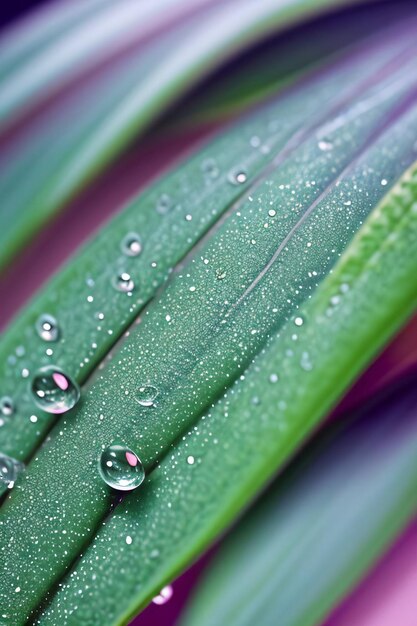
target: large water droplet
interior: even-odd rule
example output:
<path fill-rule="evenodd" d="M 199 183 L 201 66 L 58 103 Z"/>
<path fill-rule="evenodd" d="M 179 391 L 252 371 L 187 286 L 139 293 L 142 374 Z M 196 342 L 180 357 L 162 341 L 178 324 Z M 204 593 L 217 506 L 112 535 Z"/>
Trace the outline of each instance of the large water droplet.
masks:
<path fill-rule="evenodd" d="M 0 400 L 0 414 L 6 417 L 8 417 L 14 414 L 15 410 L 15 406 L 14 402 L 12 398 L 8 396 L 3 396 Z"/>
<path fill-rule="evenodd" d="M 167 585 L 162 589 L 158 595 L 153 598 L 153 603 L 157 605 L 162 605 L 166 603 L 172 598 L 173 594 L 173 589 L 171 585 Z"/>
<path fill-rule="evenodd" d="M 38 370 L 32 382 L 32 392 L 36 403 L 40 408 L 49 413 L 58 414 L 64 413 L 74 407 L 78 401 L 80 396 L 80 390 L 78 384 L 60 369 L 54 366 L 48 366 Z"/>
<path fill-rule="evenodd" d="M 121 242 L 121 246 L 122 252 L 128 256 L 133 257 L 139 256 L 142 250 L 142 243 L 140 238 L 137 233 L 131 232 L 126 235 Z"/>
<path fill-rule="evenodd" d="M 130 274 L 126 272 L 121 272 L 116 278 L 113 283 L 117 290 L 126 293 L 132 292 L 135 286 Z"/>
<path fill-rule="evenodd" d="M 0 453 L 0 495 L 6 492 L 7 489 L 13 488 L 14 484 L 17 479 L 20 472 L 24 469 L 24 465 L 20 462 L 6 455 Z"/>
<path fill-rule="evenodd" d="M 36 323 L 36 329 L 39 337 L 45 341 L 50 342 L 54 342 L 58 340 L 59 336 L 59 326 L 57 320 L 52 316 L 48 314 L 42 314 L 38 319 Z"/>
<path fill-rule="evenodd" d="M 156 387 L 152 385 L 144 385 L 139 388 L 135 398 L 138 403 L 142 406 L 147 407 L 153 406 L 156 398 L 158 394 L 158 391 Z"/>
<path fill-rule="evenodd" d="M 125 445 L 117 443 L 116 442 L 104 449 L 99 460 L 99 471 L 102 478 L 109 486 L 117 490 L 124 491 L 129 491 L 137 488 L 143 481 L 145 477 L 145 472 L 142 463 L 137 455 Z"/>

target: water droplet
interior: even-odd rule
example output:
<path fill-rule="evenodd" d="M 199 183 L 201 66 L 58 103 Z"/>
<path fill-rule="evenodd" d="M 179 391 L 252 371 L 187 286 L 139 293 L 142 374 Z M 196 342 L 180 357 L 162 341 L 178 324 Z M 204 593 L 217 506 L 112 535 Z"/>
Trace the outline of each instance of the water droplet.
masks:
<path fill-rule="evenodd" d="M 131 232 L 126 235 L 123 239 L 121 245 L 122 252 L 128 256 L 133 257 L 139 256 L 142 251 L 142 243 L 140 238 L 137 233 Z"/>
<path fill-rule="evenodd" d="M 133 541 L 132 537 L 128 535 L 129 536 L 126 536 L 125 540 L 127 545 L 131 545 Z"/>
<path fill-rule="evenodd" d="M 271 208 L 268 212 L 268 214 L 271 218 L 272 217 L 276 216 L 276 210 L 272 209 Z"/>
<path fill-rule="evenodd" d="M 156 205 L 156 210 L 158 213 L 163 215 L 169 212 L 173 207 L 173 202 L 171 198 L 168 194 L 162 194 L 159 198 Z"/>
<path fill-rule="evenodd" d="M 0 495 L 6 492 L 7 489 L 12 489 L 20 473 L 24 468 L 24 464 L 6 455 L 0 453 Z"/>
<path fill-rule="evenodd" d="M 300 316 L 299 316 L 294 319 L 294 324 L 299 327 L 303 325 L 304 321 L 302 317 Z"/>
<path fill-rule="evenodd" d="M 157 605 L 162 605 L 166 603 L 172 598 L 173 594 L 173 589 L 171 585 L 167 585 L 162 589 L 158 595 L 153 598 L 152 602 Z"/>
<path fill-rule="evenodd" d="M 49 342 L 54 342 L 58 340 L 59 336 L 59 328 L 57 320 L 52 316 L 48 314 L 42 314 L 38 319 L 36 323 L 36 329 L 39 336 L 42 340 Z"/>
<path fill-rule="evenodd" d="M 270 375 L 269 379 L 271 383 L 276 383 L 278 380 L 278 375 L 275 373 L 274 373 Z"/>
<path fill-rule="evenodd" d="M 202 161 L 201 168 L 207 180 L 212 180 L 216 179 L 219 175 L 219 169 L 216 162 L 213 158 L 207 158 Z"/>
<path fill-rule="evenodd" d="M 64 413 L 73 408 L 80 398 L 80 390 L 78 384 L 70 379 L 71 378 L 60 369 L 54 366 L 49 366 L 39 369 L 32 382 L 32 391 L 36 404 L 43 410 L 49 413 L 56 414 Z"/>
<path fill-rule="evenodd" d="M 15 410 L 15 406 L 14 402 L 12 398 L 8 396 L 3 396 L 0 400 L 0 412 L 3 416 L 8 417 L 14 414 Z"/>
<path fill-rule="evenodd" d="M 244 184 L 247 180 L 247 174 L 243 169 L 239 168 L 240 169 L 235 169 L 229 172 L 228 177 L 229 182 L 230 182 L 235 185 Z"/>
<path fill-rule="evenodd" d="M 187 458 L 187 462 L 189 465 L 193 465 L 195 462 L 195 457 L 191 455 L 190 454 Z"/>
<path fill-rule="evenodd" d="M 143 465 L 139 458 L 133 451 L 123 444 L 114 443 L 105 448 L 101 454 L 98 465 L 100 475 L 107 485 L 119 491 L 129 491 L 137 488 L 143 481 L 145 477 L 145 473 Z"/>
<path fill-rule="evenodd" d="M 144 385 L 139 388 L 135 398 L 139 405 L 146 407 L 150 407 L 154 405 L 154 402 L 158 394 L 158 391 L 156 387 L 152 385 Z"/>
<path fill-rule="evenodd" d="M 218 280 L 223 280 L 226 276 L 226 272 L 224 269 L 220 268 L 216 270 L 216 276 Z"/>
<path fill-rule="evenodd" d="M 135 287 L 135 285 L 129 273 L 125 272 L 121 272 L 116 278 L 113 283 L 116 289 L 122 292 L 127 293 L 132 292 Z"/>
<path fill-rule="evenodd" d="M 332 150 L 333 146 L 334 145 L 330 142 L 325 140 L 321 140 L 318 142 L 318 146 L 320 150 L 324 151 L 328 151 Z"/>

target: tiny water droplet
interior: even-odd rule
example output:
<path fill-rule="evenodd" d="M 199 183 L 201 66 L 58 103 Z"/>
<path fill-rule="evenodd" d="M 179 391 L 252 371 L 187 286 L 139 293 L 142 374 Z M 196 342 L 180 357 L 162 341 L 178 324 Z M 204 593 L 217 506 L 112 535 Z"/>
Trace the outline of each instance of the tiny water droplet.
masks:
<path fill-rule="evenodd" d="M 294 319 L 294 323 L 297 327 L 301 327 L 303 325 L 304 321 L 302 317 L 300 316 L 299 316 Z"/>
<path fill-rule="evenodd" d="M 191 455 L 190 454 L 187 458 L 187 462 L 189 465 L 193 465 L 195 462 L 195 457 Z"/>
<path fill-rule="evenodd" d="M 171 198 L 168 194 L 162 194 L 159 198 L 156 205 L 156 210 L 158 213 L 163 215 L 169 212 L 173 207 L 173 202 Z"/>
<path fill-rule="evenodd" d="M 154 405 L 154 402 L 158 394 L 158 391 L 156 387 L 152 385 L 144 385 L 139 388 L 135 398 L 138 403 L 142 406 L 146 407 L 150 407 Z"/>
<path fill-rule="evenodd" d="M 140 238 L 137 233 L 131 232 L 126 235 L 123 239 L 121 243 L 121 248 L 123 253 L 131 257 L 135 257 L 140 255 L 142 251 L 142 243 Z"/>
<path fill-rule="evenodd" d="M 171 585 L 167 585 L 162 589 L 158 595 L 153 598 L 152 602 L 157 605 L 162 605 L 166 603 L 172 598 L 173 594 L 173 589 Z"/>
<path fill-rule="evenodd" d="M 216 271 L 216 276 L 218 280 L 223 280 L 226 276 L 226 272 L 224 269 L 220 268 L 219 267 Z"/>
<path fill-rule="evenodd" d="M 45 341 L 50 342 L 54 342 L 58 340 L 59 336 L 59 326 L 57 320 L 52 316 L 48 314 L 42 314 L 38 319 L 36 323 L 36 329 L 39 337 Z"/>
<path fill-rule="evenodd" d="M 15 406 L 14 402 L 12 398 L 8 396 L 3 396 L 0 400 L 0 412 L 3 416 L 8 417 L 14 414 L 15 410 Z"/>
<path fill-rule="evenodd" d="M 318 142 L 318 146 L 320 150 L 324 151 L 328 151 L 332 150 L 333 146 L 334 145 L 330 142 L 325 140 L 321 140 Z"/>
<path fill-rule="evenodd" d="M 276 210 L 272 209 L 271 208 L 268 212 L 268 215 L 271 217 L 275 217 L 276 215 Z"/>
<path fill-rule="evenodd" d="M 36 404 L 43 410 L 49 413 L 56 414 L 64 413 L 73 408 L 80 398 L 80 390 L 78 384 L 72 380 L 69 376 L 60 369 L 54 366 L 48 366 L 38 370 L 33 379 L 32 384 L 32 391 Z"/>
<path fill-rule="evenodd" d="M 98 464 L 100 476 L 106 484 L 115 489 L 121 491 L 129 491 L 137 488 L 143 481 L 145 477 L 145 472 L 142 463 L 137 455 L 125 445 L 117 443 L 113 443 L 102 451 Z"/>
<path fill-rule="evenodd" d="M 207 158 L 202 161 L 201 167 L 202 171 L 206 179 L 211 180 L 216 179 L 219 175 L 219 169 L 216 162 L 214 158 Z"/>
<path fill-rule="evenodd" d="M 229 182 L 230 182 L 235 185 L 244 184 L 247 180 L 247 174 L 243 169 L 239 168 L 240 169 L 235 169 L 229 172 L 228 177 Z"/>
<path fill-rule="evenodd" d="M 121 292 L 126 293 L 132 292 L 135 287 L 135 285 L 129 273 L 125 272 L 121 272 L 123 273 L 118 274 L 116 278 L 113 283 L 116 289 Z"/>
<path fill-rule="evenodd" d="M 7 489 L 12 489 L 21 471 L 23 471 L 24 467 L 23 463 L 20 462 L 4 454 L 0 453 L 0 495 L 6 492 Z"/>
<path fill-rule="evenodd" d="M 274 373 L 270 375 L 269 379 L 271 383 L 276 383 L 278 380 L 278 375 L 275 373 Z"/>

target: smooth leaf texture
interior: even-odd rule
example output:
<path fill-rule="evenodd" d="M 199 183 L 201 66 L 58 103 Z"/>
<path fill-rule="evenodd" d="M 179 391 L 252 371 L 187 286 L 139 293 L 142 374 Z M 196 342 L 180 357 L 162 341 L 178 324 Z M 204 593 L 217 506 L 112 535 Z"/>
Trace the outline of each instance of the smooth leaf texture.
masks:
<path fill-rule="evenodd" d="M 39 367 L 52 363 L 60 367 L 82 385 L 104 356 L 167 279 L 172 270 L 228 208 L 232 209 L 248 185 L 261 183 L 262 176 L 293 153 L 309 138 L 314 159 L 318 154 L 323 171 L 334 158 L 334 152 L 318 149 L 315 134 L 329 115 L 338 115 L 361 92 L 368 81 L 371 93 L 378 88 L 391 58 L 407 51 L 407 35 L 401 31 L 394 38 L 391 50 L 388 45 L 382 49 L 378 39 L 373 52 L 369 50 L 366 69 L 362 58 L 355 55 L 350 62 L 343 62 L 292 89 L 276 103 L 269 105 L 216 141 L 189 162 L 156 184 L 110 223 L 99 235 L 51 284 L 23 313 L 6 334 L 0 348 L 1 394 L 15 398 L 16 410 L 12 419 L 6 420 L 0 430 L 0 448 L 2 452 L 20 460 L 25 460 L 31 455 L 56 419 L 37 408 L 29 391 L 30 378 Z M 60 341 L 51 346 L 40 339 L 35 328 L 37 319 L 45 312 L 57 318 L 61 331 Z M 138 258 L 126 257 L 119 248 L 128 232 L 137 232 L 141 238 L 144 249 Z M 123 270 L 129 272 L 136 284 L 131 297 L 116 291 L 112 285 Z M 398 148 L 404 160 L 398 160 L 397 176 L 413 157 L 408 136 Z M 309 158 L 301 154 L 288 163 L 288 175 L 292 176 Z M 340 147 L 339 168 L 348 162 L 357 145 L 351 140 L 351 153 L 344 153 L 345 142 Z M 235 185 L 232 179 L 241 170 L 247 177 L 247 182 Z M 361 117 L 357 129 L 360 141 L 365 140 Z M 292 191 L 280 189 L 279 195 L 288 195 L 292 204 Z M 264 186 L 269 199 L 270 181 L 265 181 Z M 375 121 L 371 118 L 366 132 L 371 132 Z M 309 194 L 319 194 L 315 187 L 309 187 Z M 248 262 L 259 252 L 256 245 Z M 38 419 L 36 423 L 28 421 L 34 413 Z M 382 195 L 384 188 L 378 183 L 377 191 Z M 270 232 L 262 229 L 263 238 Z M 282 221 L 284 233 L 288 225 Z M 328 171 L 327 175 L 330 179 L 334 172 Z M 303 179 L 299 184 L 305 192 Z M 272 243 L 277 241 L 274 233 Z"/>
<path fill-rule="evenodd" d="M 222 624 L 241 626 L 257 623 L 261 626 L 314 626 L 321 623 L 331 609 L 346 593 L 417 510 L 417 393 L 414 376 L 396 390 L 353 417 L 344 418 L 340 424 L 330 426 L 302 454 L 240 523 L 218 552 L 181 624 L 185 626 Z"/>
<path fill-rule="evenodd" d="M 415 180 L 410 174 L 375 211 L 347 249 L 363 221 L 415 157 L 414 139 L 417 123 L 413 22 L 406 28 L 365 57 L 357 56 L 289 93 L 222 142 L 209 148 L 218 168 L 221 211 L 232 205 L 211 231 L 173 273 L 170 283 L 156 298 L 105 367 L 85 386 L 82 403 L 59 423 L 4 505 L 1 520 L 1 599 L 5 617 L 19 624 L 28 618 L 96 534 L 71 579 L 40 619 L 42 623 L 122 624 L 224 527 L 317 423 L 341 392 L 411 311 L 417 299 L 413 257 L 416 246 Z M 162 190 L 150 190 L 142 200 L 151 213 L 134 211 L 134 219 L 143 219 L 143 252 L 129 269 L 140 294 L 147 276 L 154 291 L 153 272 L 163 280 L 172 264 L 166 257 L 172 241 L 183 255 L 204 232 L 211 212 L 203 209 L 192 192 L 201 194 L 201 163 L 199 157 L 163 183 L 175 207 L 163 217 L 154 209 Z M 65 320 L 57 315 L 75 364 L 85 353 L 86 327 L 77 345 L 78 316 L 90 318 L 88 345 L 101 335 L 94 314 L 107 308 L 108 329 L 118 336 L 123 326 L 117 303 L 135 302 L 111 287 L 122 257 L 114 252 L 129 229 L 113 226 L 112 237 L 103 235 L 51 286 L 49 303 L 58 284 L 71 303 Z M 103 525 L 114 498 L 97 473 L 97 459 L 102 448 L 117 439 L 137 450 L 149 475 L 146 485 L 125 499 Z M 15 421 L 7 440 L 17 433 L 18 451 L 34 449 L 33 437 Z M 150 383 L 159 391 L 154 407 L 137 404 L 139 388 Z M 46 312 L 39 299 L 32 311 L 24 353 L 42 364 L 32 350 L 34 313 Z M 22 379 L 20 367 L 6 367 L 16 384 Z M 172 184 L 186 172 L 194 176 L 183 187 Z M 25 337 L 14 326 L 8 339 Z M 310 123 L 306 126 L 307 106 L 312 106 Z M 124 324 L 138 312 L 125 312 Z M 238 186 L 237 198 L 225 196 Z M 79 292 L 87 278 L 86 293 Z M 162 237 L 164 227 L 172 237 Z"/>
<path fill-rule="evenodd" d="M 331 4 L 331 0 L 321 0 L 313 3 L 308 0 L 265 0 L 261 3 L 254 3 L 250 0 L 227 0 L 203 7 L 195 14 L 191 13 L 173 28 L 146 42 L 144 47 L 131 54 L 121 68 L 115 68 L 93 84 L 87 83 L 66 106 L 61 107 L 51 116 L 49 112 L 38 121 L 36 129 L 29 129 L 28 136 L 19 137 L 16 158 L 9 159 L 13 151 L 9 149 L 0 181 L 0 195 L 8 200 L 0 210 L 0 268 L 5 266 L 37 229 L 84 185 L 103 168 L 141 132 L 186 91 L 223 62 L 251 44 L 305 15 Z M 66 133 L 57 141 L 61 128 L 75 117 L 72 132 Z M 93 93 L 94 106 L 90 106 Z"/>

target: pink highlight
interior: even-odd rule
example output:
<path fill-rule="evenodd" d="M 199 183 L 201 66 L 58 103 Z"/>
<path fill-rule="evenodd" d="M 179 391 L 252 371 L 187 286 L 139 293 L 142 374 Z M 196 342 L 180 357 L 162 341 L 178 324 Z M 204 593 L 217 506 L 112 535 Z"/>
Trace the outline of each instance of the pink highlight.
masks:
<path fill-rule="evenodd" d="M 133 467 L 136 467 L 138 460 L 135 454 L 131 452 L 126 452 L 125 454 L 128 464 Z"/>
<path fill-rule="evenodd" d="M 54 381 L 59 388 L 64 391 L 66 391 L 67 390 L 69 386 L 69 382 L 66 377 L 62 374 L 58 372 L 55 372 L 52 376 Z"/>

